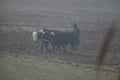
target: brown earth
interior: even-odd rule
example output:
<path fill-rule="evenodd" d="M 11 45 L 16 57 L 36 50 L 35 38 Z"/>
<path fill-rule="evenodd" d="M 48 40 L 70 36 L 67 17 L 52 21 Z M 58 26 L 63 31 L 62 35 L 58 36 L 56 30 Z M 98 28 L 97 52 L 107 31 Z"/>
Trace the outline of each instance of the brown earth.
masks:
<path fill-rule="evenodd" d="M 5 54 L 9 54 L 24 55 L 41 56 L 45 59 L 49 61 L 54 62 L 65 64 L 73 65 L 75 64 L 79 65 L 83 64 L 87 65 L 91 64 L 94 65 L 96 60 L 96 57 L 99 51 L 101 44 L 103 40 L 108 27 L 114 19 L 115 21 L 116 19 L 117 25 L 116 32 L 109 47 L 109 49 L 105 59 L 104 64 L 105 65 L 113 69 L 118 70 L 120 66 L 120 43 L 119 45 L 120 38 L 120 22 L 119 24 L 120 18 L 120 1 L 116 0 L 65 0 L 1 0 L 0 3 L 0 52 L 2 55 Z M 58 53 L 59 52 L 53 53 L 49 53 L 45 51 L 44 53 L 40 53 L 40 43 L 36 44 L 35 45 L 32 41 L 32 31 L 41 29 L 46 28 L 50 29 L 67 30 L 71 30 L 73 26 L 73 23 L 77 23 L 79 28 L 80 28 L 80 34 L 81 46 L 77 51 L 73 51 L 69 49 L 67 53 L 62 53 L 64 52 Z"/>
<path fill-rule="evenodd" d="M 67 53 L 61 52 L 62 53 L 57 52 L 53 53 L 47 52 L 45 49 L 43 53 L 41 53 L 40 48 L 40 43 L 34 44 L 32 41 L 32 36 L 31 31 L 26 31 L 19 28 L 9 27 L 1 27 L 0 36 L 0 47 L 1 53 L 2 53 L 6 52 L 10 54 L 23 55 L 28 55 L 37 56 L 41 56 L 47 60 L 50 61 L 59 63 L 64 64 L 74 65 L 74 66 L 83 64 L 88 65 L 94 65 L 96 60 L 97 55 L 104 36 L 101 32 L 105 33 L 104 30 L 81 30 L 81 38 L 80 36 L 81 43 L 81 47 L 76 51 L 70 50 L 68 47 L 67 51 L 68 51 Z M 115 48 L 120 46 L 113 44 L 114 41 L 112 41 L 112 44 L 111 43 L 110 48 L 106 57 L 104 64 L 105 65 L 116 70 L 118 70 L 120 65 L 119 64 L 120 59 L 119 55 L 120 56 L 118 52 L 119 52 L 119 49 Z M 88 33 L 89 35 L 89 36 L 87 35 Z M 83 35 L 84 33 L 84 37 Z M 115 42 L 117 42 L 116 40 Z M 114 45 L 115 47 L 113 47 Z M 97 34 L 99 35 L 96 35 Z M 50 46 L 49 47 L 50 49 Z"/>

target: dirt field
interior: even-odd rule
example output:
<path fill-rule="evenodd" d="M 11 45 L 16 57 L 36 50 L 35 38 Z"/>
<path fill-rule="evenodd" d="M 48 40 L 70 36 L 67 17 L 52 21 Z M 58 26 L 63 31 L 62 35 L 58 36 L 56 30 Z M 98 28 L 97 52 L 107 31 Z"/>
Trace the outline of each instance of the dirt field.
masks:
<path fill-rule="evenodd" d="M 84 75 L 88 75 L 87 78 L 87 80 L 97 80 L 94 70 L 95 66 L 96 57 L 101 43 L 104 35 L 102 34 L 98 34 L 99 33 L 104 32 L 104 30 L 98 31 L 100 30 L 81 30 L 81 46 L 77 51 L 73 51 L 68 49 L 68 52 L 66 53 L 60 52 L 62 53 L 55 52 L 57 53 L 50 53 L 45 51 L 42 53 L 40 53 L 40 44 L 34 44 L 32 41 L 31 31 L 26 31 L 19 28 L 11 27 L 2 27 L 0 33 L 1 44 L 0 47 L 1 51 L 0 63 L 1 68 L 0 69 L 0 78 L 3 80 L 10 80 L 8 79 L 15 80 L 22 80 L 20 79 L 27 80 L 62 80 L 60 79 L 67 80 L 73 80 L 73 79 L 77 80 L 81 79 L 86 80 L 86 76 Z M 119 44 L 114 44 L 115 42 L 113 41 L 110 47 L 110 49 L 108 53 L 104 62 L 104 67 L 102 68 L 101 77 L 102 78 L 101 80 L 105 79 L 106 80 L 112 80 L 116 79 L 120 64 L 119 63 L 120 59 L 119 48 Z M 92 35 L 87 37 L 86 36 L 82 36 L 82 34 L 89 34 Z M 32 77 L 33 73 L 36 76 Z M 99 35 L 96 36 L 95 32 L 96 33 Z M 91 39 L 91 37 L 95 39 Z M 114 45 L 115 47 L 112 46 Z M 29 62 L 30 59 L 30 64 Z M 72 67 L 72 72 L 71 70 Z M 29 69 L 30 67 L 30 71 Z M 37 71 L 36 69 L 37 67 Z M 55 71 L 54 69 L 55 67 Z M 82 68 L 82 72 L 81 70 Z"/>
<path fill-rule="evenodd" d="M 93 69 L 95 66 L 96 57 L 99 50 L 102 42 L 104 38 L 106 32 L 110 24 L 115 19 L 117 23 L 116 32 L 109 47 L 109 49 L 107 53 L 106 58 L 104 62 L 104 66 L 101 73 L 103 73 L 102 75 L 102 79 L 100 80 L 114 80 L 117 75 L 117 73 L 120 68 L 120 42 L 119 44 L 120 38 L 120 23 L 119 25 L 120 17 L 120 2 L 116 0 L 112 1 L 113 0 L 90 0 L 92 1 L 86 0 L 58 0 L 60 1 L 54 0 L 18 0 L 4 0 L 0 1 L 0 71 L 0 80 L 22 80 L 35 80 L 90 80 L 96 80 L 95 73 Z M 77 23 L 79 28 L 80 28 L 80 34 L 81 46 L 77 51 L 73 51 L 69 49 L 67 53 L 62 53 L 64 52 L 58 53 L 59 52 L 54 53 L 50 53 L 45 51 L 42 53 L 40 53 L 40 43 L 36 44 L 35 45 L 32 41 L 32 31 L 37 30 L 43 29 L 44 28 L 62 30 L 72 30 L 73 28 L 73 23 L 75 22 Z M 36 75 L 32 78 L 31 78 L 34 73 Z M 88 75 L 86 79 L 85 75 Z M 29 75 L 24 75 L 27 73 Z"/>
<path fill-rule="evenodd" d="M 78 80 L 82 79 L 83 80 L 98 80 L 98 76 L 95 71 L 94 68 L 94 66 L 89 64 L 90 65 L 81 64 L 77 67 L 68 65 L 63 62 L 65 61 L 55 60 L 58 62 L 51 62 L 47 60 L 40 56 L 39 57 L 35 56 L 21 55 L 12 54 L 7 54 L 3 56 L 2 57 L 0 60 L 0 79 L 3 80 L 34 80 L 65 80 L 74 80 L 72 79 Z M 100 77 L 99 75 L 100 80 L 115 80 L 117 79 L 118 73 L 113 71 L 106 71 L 104 70 L 100 72 Z"/>

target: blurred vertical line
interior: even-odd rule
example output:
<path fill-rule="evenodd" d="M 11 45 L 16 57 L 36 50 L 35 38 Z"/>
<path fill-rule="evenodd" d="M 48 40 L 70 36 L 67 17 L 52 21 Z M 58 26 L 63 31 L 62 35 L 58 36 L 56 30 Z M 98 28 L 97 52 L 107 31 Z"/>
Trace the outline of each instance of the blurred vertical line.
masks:
<path fill-rule="evenodd" d="M 120 69 L 119 72 L 118 79 L 116 80 L 120 80 Z"/>
<path fill-rule="evenodd" d="M 111 23 L 110 27 L 109 27 L 105 37 L 103 41 L 102 45 L 100 49 L 100 53 L 99 51 L 98 56 L 96 62 L 96 70 L 99 71 L 100 71 L 101 67 L 103 63 L 103 61 L 107 52 L 109 46 L 113 36 L 115 32 L 116 22 L 115 21 Z"/>
<path fill-rule="evenodd" d="M 0 30 L 1 34 L 0 32 L 0 51 L 4 50 L 2 49 L 3 47 L 2 46 L 3 38 L 3 34 L 2 36 L 3 30 L 1 26 Z"/>
<path fill-rule="evenodd" d="M 2 32 L 3 34 L 3 29 L 0 25 L 0 33 L 1 31 L 0 36 L 0 57 L 4 56 L 3 55 L 2 50 L 3 52 L 3 44 L 2 44 L 4 39 L 3 36 Z"/>

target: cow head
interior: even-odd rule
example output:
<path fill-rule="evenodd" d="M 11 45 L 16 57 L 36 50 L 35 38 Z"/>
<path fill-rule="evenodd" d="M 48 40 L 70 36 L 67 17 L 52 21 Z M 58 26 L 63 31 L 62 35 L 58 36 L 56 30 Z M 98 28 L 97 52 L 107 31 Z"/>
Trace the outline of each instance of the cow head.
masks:
<path fill-rule="evenodd" d="M 39 32 L 35 31 L 33 33 L 32 31 L 32 36 L 34 44 L 36 41 L 37 43 L 38 35 L 37 37 L 38 34 L 37 33 Z"/>
<path fill-rule="evenodd" d="M 55 33 L 54 32 L 50 32 L 51 35 L 54 36 L 55 36 Z"/>

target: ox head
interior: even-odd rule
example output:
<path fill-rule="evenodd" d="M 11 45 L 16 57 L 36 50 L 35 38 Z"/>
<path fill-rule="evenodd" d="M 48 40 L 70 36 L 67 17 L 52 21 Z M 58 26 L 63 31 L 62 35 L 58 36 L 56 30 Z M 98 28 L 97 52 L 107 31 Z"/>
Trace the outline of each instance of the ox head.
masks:
<path fill-rule="evenodd" d="M 44 34 L 45 34 L 45 32 L 42 28 L 39 32 L 39 33 Z"/>
<path fill-rule="evenodd" d="M 40 40 L 45 33 L 44 30 L 41 29 L 40 31 L 36 31 L 32 32 L 32 36 L 33 40 L 34 43 L 38 41 L 38 38 Z"/>
<path fill-rule="evenodd" d="M 32 31 L 32 36 L 34 44 L 36 42 L 37 42 L 38 37 L 38 33 L 39 32 L 35 31 L 33 33 Z"/>
<path fill-rule="evenodd" d="M 55 36 L 55 33 L 54 32 L 50 32 L 51 35 L 54 36 Z"/>

